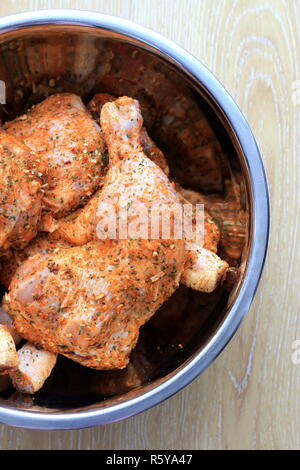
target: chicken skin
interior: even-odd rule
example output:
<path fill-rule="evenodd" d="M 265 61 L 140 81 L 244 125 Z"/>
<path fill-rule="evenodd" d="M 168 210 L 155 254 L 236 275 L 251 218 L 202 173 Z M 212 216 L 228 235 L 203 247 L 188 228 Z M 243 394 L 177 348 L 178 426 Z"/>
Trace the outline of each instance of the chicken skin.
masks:
<path fill-rule="evenodd" d="M 106 163 L 106 158 L 104 154 L 105 147 L 99 126 L 92 118 L 78 95 L 67 93 L 51 95 L 40 103 L 33 107 L 25 114 L 4 125 L 6 131 L 20 140 L 36 153 L 35 163 L 43 174 L 43 184 L 44 194 L 43 201 L 45 208 L 57 217 L 64 215 L 78 206 L 84 199 L 92 194 L 103 180 L 104 170 Z"/>
<path fill-rule="evenodd" d="M 27 147 L 15 138 L 0 130 L 0 255 L 13 246 L 22 249 L 37 234 L 37 227 L 40 217 L 42 205 L 41 200 L 42 196 L 40 179 L 38 177 L 43 175 L 37 172 L 35 165 L 35 154 Z"/>
<path fill-rule="evenodd" d="M 155 144 L 149 136 L 145 128 L 146 127 L 142 127 L 140 134 L 140 142 L 142 146 L 144 153 L 153 161 L 164 171 L 167 176 L 169 175 L 169 167 L 165 157 L 163 153 Z M 88 104 L 87 108 L 91 113 L 94 119 L 97 121 L 99 120 L 102 108 L 106 102 L 114 102 L 117 98 L 112 95 L 104 93 L 97 93 Z"/>
<path fill-rule="evenodd" d="M 148 209 L 154 204 L 180 204 L 180 197 L 162 170 L 144 154 L 141 144 L 142 119 L 138 102 L 130 98 L 124 97 L 104 105 L 101 114 L 101 125 L 109 153 L 109 168 L 97 207 L 93 240 L 81 247 L 58 248 L 51 254 L 38 254 L 30 258 L 19 267 L 10 285 L 9 293 L 5 299 L 6 307 L 13 318 L 15 329 L 25 338 L 46 350 L 62 354 L 86 366 L 98 369 L 121 369 L 127 365 L 130 352 L 137 342 L 139 329 L 177 288 L 186 262 L 184 239 L 177 239 L 171 231 L 169 239 L 137 238 L 110 238 L 110 231 L 103 230 L 105 216 L 104 209 L 109 206 L 117 212 L 125 208 L 144 205 Z M 136 224 L 136 212 L 128 212 L 128 227 Z M 159 226 L 163 223 L 160 215 Z"/>

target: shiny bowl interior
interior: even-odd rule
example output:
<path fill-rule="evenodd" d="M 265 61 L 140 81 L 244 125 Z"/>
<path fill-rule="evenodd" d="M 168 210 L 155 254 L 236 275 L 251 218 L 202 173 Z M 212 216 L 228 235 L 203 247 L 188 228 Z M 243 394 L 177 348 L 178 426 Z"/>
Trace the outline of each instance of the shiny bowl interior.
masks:
<path fill-rule="evenodd" d="M 107 92 L 117 96 L 128 95 L 140 100 L 147 130 L 167 156 L 173 177 L 185 187 L 208 193 L 217 193 L 224 196 L 224 181 L 234 175 L 239 180 L 241 205 L 246 214 L 247 235 L 241 259 L 236 264 L 239 268 L 239 277 L 231 288 L 220 287 L 213 294 L 201 294 L 182 287 L 172 297 L 141 330 L 138 344 L 132 354 L 129 366 L 123 371 L 100 372 L 90 370 L 62 357 L 44 387 L 33 397 L 16 394 L 11 388 L 0 394 L 0 421 L 11 425 L 44 429 L 65 429 L 86 427 L 122 419 L 149 408 L 176 392 L 198 375 L 212 362 L 231 338 L 249 307 L 259 281 L 267 246 L 269 217 L 267 188 L 261 159 L 251 132 L 242 115 L 228 94 L 211 74 L 190 55 L 166 39 L 146 29 L 119 19 L 88 12 L 54 10 L 28 13 L 0 19 L 0 79 L 6 83 L 6 104 L 1 107 L 1 120 L 11 119 L 51 93 L 68 91 L 80 94 L 86 102 L 97 92 Z M 207 167 L 211 173 L 207 178 Z"/>

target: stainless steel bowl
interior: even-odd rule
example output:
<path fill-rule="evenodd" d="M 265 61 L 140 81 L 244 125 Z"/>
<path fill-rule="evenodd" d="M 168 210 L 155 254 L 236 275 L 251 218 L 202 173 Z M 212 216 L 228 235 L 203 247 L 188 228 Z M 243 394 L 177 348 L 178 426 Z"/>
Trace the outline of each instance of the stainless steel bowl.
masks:
<path fill-rule="evenodd" d="M 267 248 L 269 224 L 268 192 L 262 161 L 248 124 L 232 99 L 212 74 L 188 53 L 170 41 L 145 28 L 121 19 L 85 11 L 49 10 L 16 15 L 0 19 L 0 79 L 6 83 L 7 104 L 2 107 L 2 119 L 9 119 L 46 95 L 58 91 L 75 91 L 88 99 L 95 92 L 105 91 L 118 95 L 131 95 L 140 99 L 147 128 L 166 153 L 174 176 L 184 185 L 201 191 L 222 193 L 225 179 L 234 175 L 239 181 L 241 203 L 247 216 L 247 238 L 239 265 L 240 277 L 229 294 L 223 289 L 209 296 L 183 291 L 176 297 L 142 329 L 140 342 L 133 354 L 129 370 L 109 373 L 88 371 L 63 358 L 56 372 L 34 399 L 5 392 L 0 399 L 0 421 L 10 425 L 38 429 L 67 429 L 88 427 L 120 420 L 150 408 L 179 391 L 201 373 L 219 354 L 235 332 L 249 308 L 259 281 Z"/>

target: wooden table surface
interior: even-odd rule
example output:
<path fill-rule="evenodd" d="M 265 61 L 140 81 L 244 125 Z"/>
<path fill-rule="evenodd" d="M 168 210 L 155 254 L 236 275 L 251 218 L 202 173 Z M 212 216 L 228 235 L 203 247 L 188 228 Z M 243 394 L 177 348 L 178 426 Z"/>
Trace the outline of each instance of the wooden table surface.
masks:
<path fill-rule="evenodd" d="M 129 19 L 158 31 L 195 55 L 217 76 L 237 102 L 248 120 L 260 147 L 268 178 L 272 210 L 272 231 L 266 267 L 254 302 L 248 315 L 230 344 L 220 356 L 197 380 L 166 402 L 142 414 L 122 422 L 87 430 L 55 432 L 31 431 L 0 425 L 0 449 L 280 449 L 300 448 L 300 364 L 292 360 L 293 342 L 300 339 L 300 269 L 300 227 L 296 218 L 299 213 L 300 191 L 300 0 L 55 0 L 8 0 L 0 3 L 0 16 L 29 10 L 51 8 L 77 8 L 95 10 Z"/>

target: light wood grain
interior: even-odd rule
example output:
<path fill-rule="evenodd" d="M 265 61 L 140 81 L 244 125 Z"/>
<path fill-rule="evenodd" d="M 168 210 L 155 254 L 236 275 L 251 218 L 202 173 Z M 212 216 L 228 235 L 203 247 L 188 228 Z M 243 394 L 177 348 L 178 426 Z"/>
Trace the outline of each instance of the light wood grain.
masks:
<path fill-rule="evenodd" d="M 293 82 L 300 79 L 300 2 L 296 0 L 118 0 L 103 1 L 73 0 L 14 0 L 0 3 L 0 15 L 35 9 L 55 7 L 91 9 L 129 19 L 158 31 L 188 50 L 209 67 L 231 93 L 248 119 L 261 150 L 269 181 L 272 210 L 272 231 L 268 257 L 262 281 L 249 314 L 231 343 L 216 361 L 194 382 L 171 399 L 149 411 L 122 422 L 92 429 L 68 432 L 48 432 L 21 430 L 0 425 L 0 448 L 5 449 L 256 449 L 300 448 L 300 438 L 300 366 L 292 364 L 292 342 L 300 337 L 299 311 L 300 271 L 300 230 L 298 220 L 300 197 L 300 124 L 300 104 L 293 104 L 292 93 Z"/>

